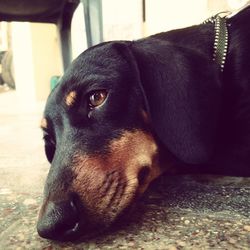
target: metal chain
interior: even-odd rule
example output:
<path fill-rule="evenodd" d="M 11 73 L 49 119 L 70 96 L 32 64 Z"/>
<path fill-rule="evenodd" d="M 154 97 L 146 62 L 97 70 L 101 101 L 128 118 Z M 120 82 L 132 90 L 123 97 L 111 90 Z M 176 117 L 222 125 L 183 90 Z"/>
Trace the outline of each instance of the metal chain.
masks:
<path fill-rule="evenodd" d="M 221 12 L 216 15 L 209 18 L 203 22 L 203 24 L 210 23 L 214 23 L 215 37 L 213 49 L 213 59 L 220 67 L 221 72 L 223 72 L 225 65 L 228 47 L 228 35 L 227 20 L 226 16 L 222 17 L 219 15 L 223 13 L 229 13 L 227 12 Z"/>

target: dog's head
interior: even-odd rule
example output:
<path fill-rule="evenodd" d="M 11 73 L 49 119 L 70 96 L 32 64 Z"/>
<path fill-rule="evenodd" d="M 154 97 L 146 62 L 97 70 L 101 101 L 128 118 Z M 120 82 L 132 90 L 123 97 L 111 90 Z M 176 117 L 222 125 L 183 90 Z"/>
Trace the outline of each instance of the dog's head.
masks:
<path fill-rule="evenodd" d="M 38 226 L 38 232 L 42 237 L 61 240 L 70 239 L 107 227 L 117 219 L 147 188 L 151 181 L 162 173 L 159 143 L 152 126 L 152 119 L 160 123 L 161 118 L 150 115 L 156 109 L 162 110 L 164 104 L 157 105 L 151 102 L 156 97 L 152 97 L 150 102 L 145 96 L 152 86 L 147 89 L 142 86 L 141 71 L 129 47 L 133 43 L 125 42 L 111 42 L 96 46 L 86 51 L 75 60 L 60 81 L 58 85 L 49 96 L 41 125 L 44 132 L 45 149 L 48 160 L 51 164 L 44 191 L 44 201 L 39 215 Z M 170 127 L 165 127 L 167 140 L 171 142 L 173 124 L 170 120 Z M 164 155 L 164 160 L 168 160 L 163 169 L 173 166 L 173 157 L 169 155 Z M 173 151 L 183 155 L 185 151 L 175 143 Z M 200 153 L 196 153 L 193 157 L 199 158 L 204 152 L 208 152 L 207 148 Z M 181 138 L 179 145 L 183 144 Z M 147 71 L 142 77 L 146 77 Z M 159 98 L 163 101 L 160 93 Z M 142 67 L 143 62 L 139 62 Z M 156 93 L 162 90 L 158 89 Z M 178 113 L 178 107 L 175 108 Z"/>
<path fill-rule="evenodd" d="M 107 44 L 90 49 L 82 54 L 73 64 L 61 80 L 59 84 L 49 96 L 41 126 L 44 132 L 45 149 L 48 160 L 51 164 L 45 188 L 45 199 L 39 216 L 38 229 L 41 236 L 52 238 L 67 238 L 80 232 L 85 233 L 110 225 L 132 202 L 137 196 L 144 192 L 151 181 L 161 173 L 159 165 L 159 149 L 150 129 L 149 118 L 145 108 L 143 97 L 138 82 L 138 77 L 133 66 L 119 52 L 120 48 L 113 44 Z"/>

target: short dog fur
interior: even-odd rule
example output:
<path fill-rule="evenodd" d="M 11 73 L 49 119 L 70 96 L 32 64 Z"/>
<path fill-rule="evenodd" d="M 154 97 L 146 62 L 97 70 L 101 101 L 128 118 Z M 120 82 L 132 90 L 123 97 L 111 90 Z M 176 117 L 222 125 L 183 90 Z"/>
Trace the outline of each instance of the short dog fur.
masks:
<path fill-rule="evenodd" d="M 45 149 L 48 160 L 51 164 L 44 191 L 44 201 L 40 211 L 37 228 L 42 237 L 58 240 L 71 240 L 109 226 L 121 216 L 147 188 L 152 181 L 164 172 L 168 174 L 175 172 L 194 172 L 246 176 L 250 176 L 250 10 L 249 6 L 228 20 L 229 44 L 224 71 L 222 73 L 219 67 L 213 60 L 214 24 L 208 23 L 159 34 L 135 41 L 115 41 L 102 43 L 83 52 L 71 65 L 48 98 L 41 126 L 44 132 Z"/>

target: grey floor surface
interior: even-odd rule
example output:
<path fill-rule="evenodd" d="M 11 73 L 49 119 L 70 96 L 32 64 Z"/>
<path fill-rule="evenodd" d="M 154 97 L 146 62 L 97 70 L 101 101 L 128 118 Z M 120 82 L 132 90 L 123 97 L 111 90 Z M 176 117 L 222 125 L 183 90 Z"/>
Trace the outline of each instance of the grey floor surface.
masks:
<path fill-rule="evenodd" d="M 164 177 L 155 183 L 149 192 L 138 203 L 136 208 L 130 217 L 130 221 L 119 228 L 113 229 L 95 238 L 76 244 L 51 242 L 40 238 L 36 232 L 35 225 L 39 206 L 41 202 L 43 185 L 49 166 L 46 161 L 43 151 L 42 135 L 39 129 L 39 124 L 41 117 L 41 107 L 27 113 L 20 112 L 16 103 L 16 97 L 14 92 L 0 92 L 0 249 L 98 249 L 167 249 L 171 250 L 182 249 L 250 249 L 250 178 L 245 178 L 210 176 L 188 176 Z"/>

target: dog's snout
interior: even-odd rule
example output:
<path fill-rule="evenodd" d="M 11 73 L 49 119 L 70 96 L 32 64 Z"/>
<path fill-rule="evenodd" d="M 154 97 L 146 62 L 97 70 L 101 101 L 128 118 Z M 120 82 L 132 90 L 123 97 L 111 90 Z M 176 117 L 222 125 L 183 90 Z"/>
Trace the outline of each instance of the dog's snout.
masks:
<path fill-rule="evenodd" d="M 54 202 L 49 202 L 46 207 L 44 213 L 40 217 L 37 224 L 37 230 L 39 235 L 44 238 L 55 240 L 65 240 L 73 238 L 78 234 L 79 228 L 79 213 L 75 204 L 73 200 L 66 200 L 68 201 Z"/>

